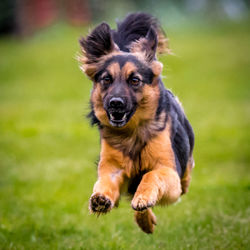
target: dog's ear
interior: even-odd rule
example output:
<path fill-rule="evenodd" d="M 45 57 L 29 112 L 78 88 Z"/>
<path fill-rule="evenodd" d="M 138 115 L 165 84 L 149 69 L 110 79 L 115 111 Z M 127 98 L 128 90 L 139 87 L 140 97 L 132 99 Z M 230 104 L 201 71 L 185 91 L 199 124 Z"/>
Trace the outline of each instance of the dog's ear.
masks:
<path fill-rule="evenodd" d="M 115 45 L 112 39 L 111 32 L 109 25 L 105 23 L 102 23 L 94 29 L 86 38 L 81 38 L 80 41 L 79 40 L 82 49 L 83 57 L 79 57 L 79 60 L 82 65 L 81 66 L 82 70 L 90 77 L 93 77 L 97 65 L 94 65 L 99 62 L 101 57 L 102 57 L 109 54 L 110 53 L 116 49 Z"/>
<path fill-rule="evenodd" d="M 144 54 L 146 62 L 152 62 L 156 57 L 156 51 L 158 42 L 157 35 L 157 34 L 154 28 L 152 26 L 148 31 L 146 36 L 136 41 L 131 43 L 130 48 L 130 52 L 134 53 L 138 52 Z"/>
<path fill-rule="evenodd" d="M 134 53 L 138 53 L 142 54 L 147 63 L 150 63 L 151 67 L 152 70 L 155 76 L 159 76 L 161 74 L 163 66 L 160 62 L 156 60 L 156 53 L 157 49 L 158 41 L 157 33 L 153 27 L 151 27 L 148 32 L 146 36 L 136 41 L 131 43 L 130 48 L 130 52 Z"/>

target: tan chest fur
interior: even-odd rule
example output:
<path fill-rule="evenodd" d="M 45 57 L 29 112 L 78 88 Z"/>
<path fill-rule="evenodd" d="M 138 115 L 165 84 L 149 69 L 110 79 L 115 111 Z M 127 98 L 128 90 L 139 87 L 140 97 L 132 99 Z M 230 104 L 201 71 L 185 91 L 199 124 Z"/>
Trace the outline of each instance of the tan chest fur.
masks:
<path fill-rule="evenodd" d="M 109 162 L 110 165 L 113 165 L 115 171 L 117 172 L 118 167 L 121 171 L 121 175 L 122 173 L 128 178 L 132 178 L 137 175 L 141 172 L 147 172 L 154 169 L 158 168 L 162 166 L 167 166 L 171 168 L 175 169 L 175 160 L 174 153 L 172 149 L 170 137 L 170 127 L 168 124 L 163 131 L 159 131 L 156 136 L 149 140 L 134 159 L 126 155 L 120 150 L 113 147 L 104 139 L 102 139 L 101 146 L 101 162 Z M 101 171 L 105 171 L 103 168 Z"/>

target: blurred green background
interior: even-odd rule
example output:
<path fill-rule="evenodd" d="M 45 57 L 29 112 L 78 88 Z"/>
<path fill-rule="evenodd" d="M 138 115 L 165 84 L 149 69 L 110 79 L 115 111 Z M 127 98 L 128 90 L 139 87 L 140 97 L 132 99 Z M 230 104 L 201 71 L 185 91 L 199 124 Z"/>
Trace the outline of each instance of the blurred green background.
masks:
<path fill-rule="evenodd" d="M 47 1 L 46 9 L 40 1 L 24 1 L 22 6 L 19 1 L 2 1 L 0 15 L 0 202 L 0 249 L 250 249 L 250 174 L 249 170 L 250 160 L 250 54 L 249 3 L 245 1 L 201 1 L 191 0 L 174 2 L 170 1 L 73 1 L 67 6 L 68 1 Z M 106 19 L 114 28 L 115 18 L 122 19 L 127 12 L 140 10 L 147 11 L 157 16 L 163 24 L 170 40 L 170 46 L 175 55 L 159 57 L 164 65 L 163 80 L 166 87 L 171 89 L 183 103 L 186 113 L 195 131 L 196 139 L 194 154 L 196 163 L 189 193 L 182 197 L 182 201 L 172 206 L 153 209 L 159 220 L 154 235 L 147 235 L 141 232 L 133 220 L 133 212 L 127 198 L 123 197 L 118 208 L 106 215 L 98 218 L 88 213 L 88 202 L 96 176 L 96 163 L 100 148 L 97 128 L 91 128 L 85 116 L 90 108 L 88 102 L 92 83 L 82 74 L 75 58 L 79 50 L 78 39 L 97 23 Z M 31 8 L 35 8 L 31 20 L 29 16 Z M 51 11 L 48 2 L 55 4 Z"/>

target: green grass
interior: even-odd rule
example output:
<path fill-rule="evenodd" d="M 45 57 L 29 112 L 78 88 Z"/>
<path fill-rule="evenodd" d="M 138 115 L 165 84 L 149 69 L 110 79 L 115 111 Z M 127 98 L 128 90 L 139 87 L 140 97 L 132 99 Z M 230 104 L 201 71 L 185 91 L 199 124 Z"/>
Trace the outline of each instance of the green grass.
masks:
<path fill-rule="evenodd" d="M 250 97 L 249 85 L 250 71 L 250 35 L 247 22 L 237 24 L 221 24 L 197 28 L 189 27 L 168 30 L 171 46 L 176 56 L 160 57 L 164 65 L 164 82 L 181 100 L 196 134 L 195 157 L 196 164 L 189 193 L 183 197 L 181 202 L 168 207 L 154 209 L 159 222 L 153 235 L 143 234 L 133 222 L 133 212 L 127 199 L 122 199 L 119 208 L 104 216 L 97 217 L 88 213 L 88 202 L 96 176 L 95 162 L 100 150 L 97 128 L 91 128 L 84 116 L 87 112 L 91 83 L 80 71 L 74 57 L 79 50 L 77 39 L 85 31 L 58 25 L 26 41 L 7 38 L 0 41 L 0 249 L 172 249 L 249 249 L 250 243 L 249 232 L 250 218 Z"/>

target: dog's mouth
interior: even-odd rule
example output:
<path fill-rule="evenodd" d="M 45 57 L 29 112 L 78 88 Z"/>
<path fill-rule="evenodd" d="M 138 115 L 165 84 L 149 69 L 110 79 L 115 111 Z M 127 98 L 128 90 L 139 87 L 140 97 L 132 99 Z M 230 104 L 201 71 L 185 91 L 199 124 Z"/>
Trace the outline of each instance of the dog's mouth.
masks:
<path fill-rule="evenodd" d="M 128 121 L 128 115 L 130 114 L 125 111 L 114 110 L 110 110 L 108 113 L 107 111 L 108 115 L 110 124 L 115 127 L 121 127 L 125 125 Z"/>
<path fill-rule="evenodd" d="M 116 107 L 112 107 L 111 105 L 104 105 L 104 108 L 105 110 L 111 126 L 114 127 L 120 128 L 125 126 L 129 121 L 131 117 L 132 117 L 136 110 L 137 105 L 133 103 L 135 105 L 124 105 L 125 101 L 124 101 L 123 105 L 119 105 L 123 107 L 119 107 L 117 103 Z"/>

